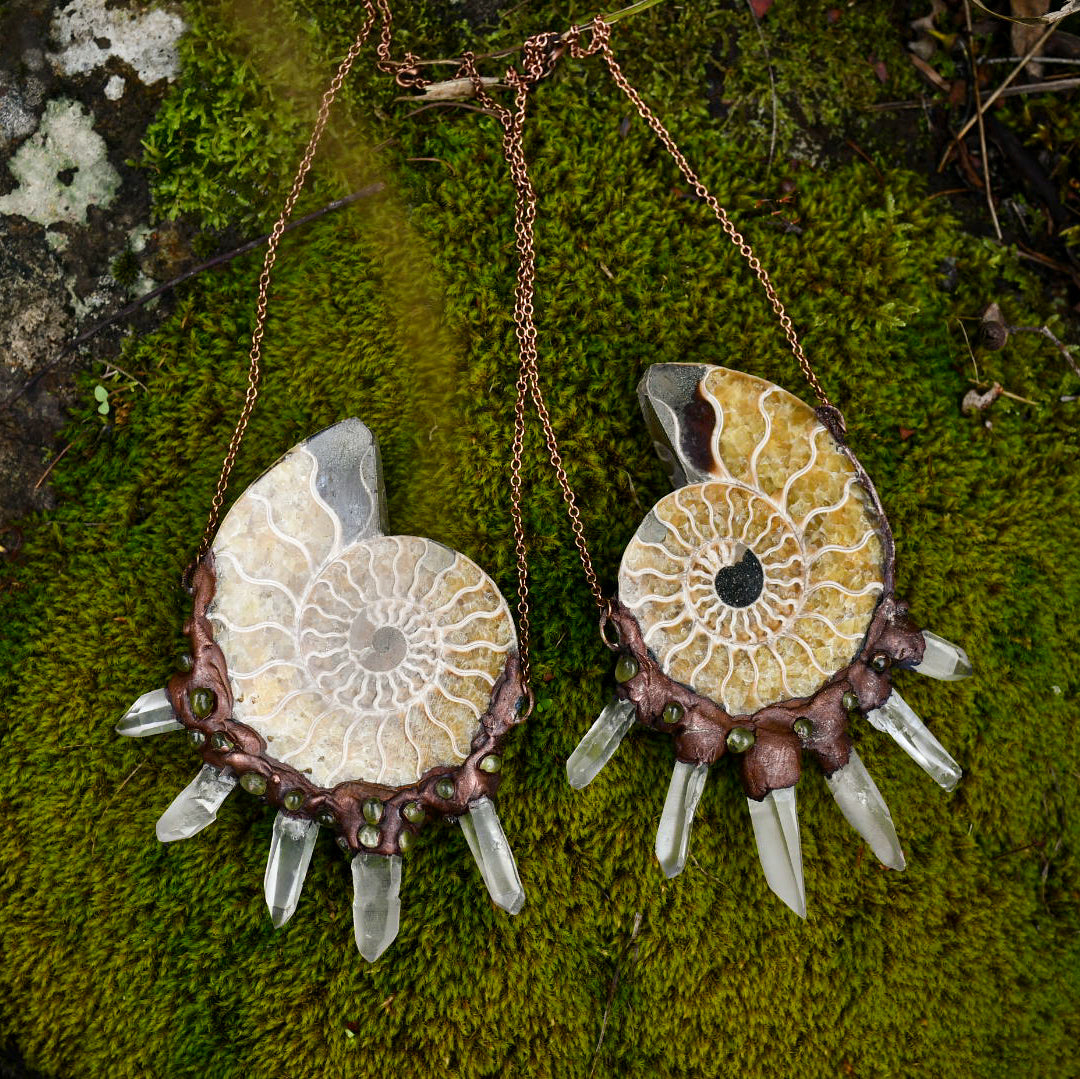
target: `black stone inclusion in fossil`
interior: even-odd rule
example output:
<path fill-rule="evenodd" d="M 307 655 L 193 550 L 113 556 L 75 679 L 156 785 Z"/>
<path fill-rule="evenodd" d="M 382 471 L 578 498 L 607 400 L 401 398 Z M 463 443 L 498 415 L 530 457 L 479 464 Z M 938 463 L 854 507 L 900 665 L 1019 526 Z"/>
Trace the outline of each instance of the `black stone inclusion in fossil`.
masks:
<path fill-rule="evenodd" d="M 756 601 L 763 590 L 764 574 L 760 561 L 749 548 L 739 562 L 721 569 L 715 576 L 715 589 L 722 602 L 731 607 L 740 608 L 748 606 Z"/>

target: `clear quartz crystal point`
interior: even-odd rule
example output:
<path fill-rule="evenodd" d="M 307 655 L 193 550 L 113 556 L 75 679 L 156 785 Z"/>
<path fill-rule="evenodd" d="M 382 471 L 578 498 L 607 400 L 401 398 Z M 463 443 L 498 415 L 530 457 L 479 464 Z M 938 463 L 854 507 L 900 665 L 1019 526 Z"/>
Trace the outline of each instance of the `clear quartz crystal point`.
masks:
<path fill-rule="evenodd" d="M 514 857 L 492 802 L 485 796 L 470 804 L 468 813 L 457 819 L 493 902 L 511 914 L 518 914 L 524 906 L 525 896 Z"/>
<path fill-rule="evenodd" d="M 770 888 L 801 918 L 806 918 L 806 909 L 800 840 L 794 786 L 769 792 L 760 802 L 749 798 L 748 803 L 760 861 Z"/>
<path fill-rule="evenodd" d="M 889 868 L 899 871 L 905 869 L 906 863 L 889 810 L 878 789 L 855 750 L 851 749 L 848 763 L 825 778 L 837 805 L 848 822 L 864 839 L 880 862 Z"/>
<path fill-rule="evenodd" d="M 195 778 L 174 800 L 159 819 L 156 825 L 157 838 L 163 843 L 189 838 L 205 828 L 215 820 L 219 808 L 237 784 L 237 777 L 227 770 L 219 770 L 209 765 L 204 765 Z"/>
<path fill-rule="evenodd" d="M 707 764 L 689 764 L 677 760 L 673 771 L 656 837 L 655 854 L 666 877 L 673 878 L 683 871 L 687 859 L 693 819 L 705 785 L 709 768 Z"/>
<path fill-rule="evenodd" d="M 134 702 L 116 726 L 116 732 L 121 735 L 139 738 L 159 734 L 182 730 L 183 726 L 176 718 L 165 689 L 159 689 L 143 694 Z"/>
<path fill-rule="evenodd" d="M 375 962 L 397 937 L 400 920 L 400 904 L 401 858 L 397 855 L 361 854 L 356 855 L 351 862 L 354 888 L 353 915 L 355 940 L 360 954 L 369 962 Z"/>
<path fill-rule="evenodd" d="M 603 710 L 598 718 L 567 760 L 566 769 L 569 785 L 575 789 L 580 789 L 589 784 L 609 761 L 632 726 L 635 718 L 635 707 L 632 702 L 614 698 Z"/>
<path fill-rule="evenodd" d="M 868 712 L 867 719 L 877 729 L 890 735 L 899 746 L 943 788 L 950 791 L 955 788 L 962 774 L 960 768 L 898 692 L 894 689 L 882 707 Z"/>
<path fill-rule="evenodd" d="M 297 907 L 314 848 L 319 828 L 318 822 L 291 817 L 279 812 L 275 818 L 269 854 L 264 877 L 265 896 L 274 927 L 280 928 L 290 919 Z"/>
<path fill-rule="evenodd" d="M 913 669 L 919 673 L 937 679 L 951 681 L 964 679 L 973 675 L 973 668 L 965 650 L 930 631 L 925 630 L 921 632 L 925 642 L 925 650 L 923 660 Z"/>

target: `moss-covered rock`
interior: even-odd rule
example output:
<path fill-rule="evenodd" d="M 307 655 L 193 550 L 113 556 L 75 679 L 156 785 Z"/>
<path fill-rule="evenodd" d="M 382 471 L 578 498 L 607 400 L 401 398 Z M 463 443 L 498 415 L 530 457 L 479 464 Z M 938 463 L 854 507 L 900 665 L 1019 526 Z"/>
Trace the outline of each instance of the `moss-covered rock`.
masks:
<path fill-rule="evenodd" d="M 272 818 L 255 800 L 232 799 L 213 828 L 184 845 L 156 844 L 152 824 L 196 766 L 183 739 L 130 743 L 112 734 L 123 708 L 170 673 L 187 604 L 177 582 L 196 545 L 242 395 L 259 257 L 195 280 L 159 333 L 131 341 L 119 363 L 134 378 L 110 390 L 113 424 L 102 424 L 89 381 L 70 451 L 54 470 L 62 504 L 30 535 L 3 598 L 0 806 L 0 952 L 5 988 L 0 1030 L 37 1067 L 54 1076 L 750 1076 L 1072 1075 L 1079 1021 L 1078 713 L 1080 452 L 1075 380 L 1048 342 L 1031 334 L 984 355 L 969 323 L 994 299 L 1013 323 L 1061 325 L 1051 296 L 1010 251 L 965 234 L 917 175 L 890 161 L 880 131 L 881 165 L 800 152 L 812 119 L 816 146 L 847 133 L 874 135 L 858 108 L 880 91 L 870 56 L 905 70 L 891 25 L 876 9 L 774 8 L 764 23 L 783 112 L 770 167 L 771 96 L 755 27 L 740 8 L 663 6 L 617 27 L 615 48 L 767 266 L 889 510 L 900 548 L 900 586 L 921 622 L 966 646 L 979 673 L 965 684 L 903 678 L 900 689 L 960 761 L 966 777 L 948 796 L 865 725 L 855 739 L 891 807 L 909 863 L 903 875 L 879 868 L 810 770 L 799 788 L 809 916 L 802 924 L 768 891 L 756 861 L 743 795 L 730 768 L 714 768 L 697 816 L 691 861 L 681 878 L 664 881 L 651 851 L 672 757 L 668 742 L 637 733 L 583 794 L 566 786 L 563 762 L 608 695 L 611 669 L 537 429 L 529 431 L 527 527 L 533 559 L 538 710 L 508 744 L 499 806 L 530 900 L 515 920 L 492 908 L 460 835 L 428 829 L 404 865 L 402 934 L 378 965 L 364 965 L 352 944 L 348 871 L 321 842 L 295 919 L 274 932 L 260 893 Z M 234 493 L 303 436 L 346 415 L 360 415 L 381 440 L 393 529 L 441 540 L 481 563 L 510 595 L 515 584 L 507 480 L 514 378 L 512 201 L 494 120 L 455 108 L 415 114 L 365 59 L 351 83 L 306 209 L 378 177 L 385 191 L 285 239 L 273 291 L 262 392 L 233 480 Z M 528 144 L 540 197 L 538 311 L 542 379 L 601 577 L 610 588 L 623 546 L 666 483 L 638 415 L 633 388 L 649 362 L 682 359 L 738 366 L 803 393 L 799 372 L 755 279 L 639 123 L 594 61 L 567 63 L 537 90 Z M 272 221 L 298 156 L 320 82 L 356 27 L 353 5 L 280 1 L 238 18 L 226 5 L 192 4 L 186 73 L 148 142 L 162 214 L 202 209 L 208 226 Z M 445 57 L 476 38 L 427 12 L 401 11 L 402 45 Z M 548 7 L 521 9 L 478 52 L 569 21 Z M 959 406 L 972 378 L 1000 381 L 1014 395 L 971 418 Z M 704 86 L 722 77 L 739 106 L 710 118 Z"/>

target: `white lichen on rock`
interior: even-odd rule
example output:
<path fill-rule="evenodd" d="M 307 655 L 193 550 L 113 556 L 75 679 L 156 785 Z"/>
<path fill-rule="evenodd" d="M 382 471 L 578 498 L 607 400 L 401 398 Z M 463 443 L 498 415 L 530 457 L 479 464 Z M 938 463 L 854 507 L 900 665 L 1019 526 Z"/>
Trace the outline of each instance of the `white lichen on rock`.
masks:
<path fill-rule="evenodd" d="M 31 236 L 22 236 L 0 217 L 0 364 L 8 371 L 19 370 L 29 372 L 52 359 L 70 338 L 74 324 L 63 268 L 53 253 L 50 242 L 54 234 L 43 230 Z"/>
<path fill-rule="evenodd" d="M 0 199 L 0 214 L 17 214 L 42 225 L 64 222 L 85 225 L 87 208 L 94 205 L 106 207 L 112 203 L 120 187 L 121 177 L 108 159 L 106 142 L 93 128 L 93 118 L 79 103 L 57 98 L 49 102 L 37 132 L 23 144 L 9 162 L 8 168 L 20 186 Z"/>
<path fill-rule="evenodd" d="M 50 61 L 58 72 L 68 76 L 86 74 L 105 64 L 110 57 L 116 57 L 130 65 L 143 83 L 148 85 L 163 79 L 174 80 L 179 72 L 178 40 L 186 28 L 180 16 L 164 10 L 154 9 L 136 11 L 109 6 L 105 0 L 74 0 L 54 16 L 51 29 L 57 51 L 50 55 Z"/>
<path fill-rule="evenodd" d="M 37 124 L 37 119 L 33 109 L 29 107 L 20 88 L 10 82 L 10 76 L 0 75 L 0 146 L 22 139 L 33 132 Z"/>

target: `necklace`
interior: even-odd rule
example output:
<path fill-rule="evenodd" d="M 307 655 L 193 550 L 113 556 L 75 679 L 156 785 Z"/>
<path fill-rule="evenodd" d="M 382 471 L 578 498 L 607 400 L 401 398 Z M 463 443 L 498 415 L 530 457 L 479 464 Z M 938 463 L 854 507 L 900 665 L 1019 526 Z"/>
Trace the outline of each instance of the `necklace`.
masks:
<path fill-rule="evenodd" d="M 965 677 L 971 669 L 962 650 L 915 627 L 894 592 L 895 552 L 887 520 L 873 485 L 846 444 L 843 417 L 826 397 L 764 268 L 619 67 L 611 47 L 609 20 L 531 38 L 504 78 L 515 96 L 512 110 L 496 103 L 467 53 L 456 76 L 499 121 L 515 194 L 517 380 L 510 470 L 511 514 L 517 564 L 517 625 L 495 583 L 472 561 L 429 539 L 388 534 L 376 440 L 359 419 L 347 419 L 299 444 L 245 491 L 221 520 L 227 486 L 256 399 L 270 279 L 280 239 L 301 191 L 336 95 L 377 24 L 377 66 L 404 87 L 426 87 L 417 58 L 391 59 L 391 16 L 386 0 L 365 0 L 366 21 L 326 92 L 305 154 L 270 239 L 260 281 L 245 403 L 225 457 L 200 548 L 187 576 L 195 608 L 186 626 L 191 654 L 168 688 L 140 696 L 117 728 L 130 737 L 186 729 L 204 765 L 157 823 L 162 841 L 191 837 L 210 823 L 236 785 L 277 808 L 264 889 L 275 925 L 295 912 L 319 827 L 333 828 L 352 865 L 354 931 L 361 954 L 374 961 L 394 939 L 399 926 L 401 857 L 426 821 L 443 818 L 459 823 L 494 903 L 515 914 L 524 904 L 524 889 L 493 804 L 505 737 L 531 713 L 529 572 L 522 514 L 522 463 L 528 401 L 538 415 L 605 643 L 616 653 L 616 695 L 566 763 L 572 787 L 592 781 L 636 721 L 674 738 L 676 762 L 657 837 L 657 858 L 668 877 L 685 865 L 692 821 L 709 768 L 726 753 L 739 758 L 760 858 L 771 888 L 800 915 L 806 913 L 794 792 L 804 748 L 821 764 L 840 809 L 886 865 L 904 867 L 889 811 L 851 745 L 848 713 L 859 712 L 891 735 L 946 788 L 956 784 L 960 769 L 891 687 L 892 668 L 909 667 L 940 678 Z M 820 405 L 816 410 L 756 376 L 706 365 L 655 363 L 638 390 L 646 423 L 676 488 L 648 513 L 623 555 L 616 598 L 600 588 L 539 378 L 534 311 L 536 198 L 522 144 L 529 93 L 567 51 L 575 60 L 598 55 L 758 277 Z"/>
<path fill-rule="evenodd" d="M 528 564 L 521 510 L 521 470 L 527 393 L 532 388 L 527 341 L 523 340 L 511 465 L 511 501 L 518 570 L 518 629 L 497 586 L 473 561 L 431 540 L 388 534 L 377 441 L 361 420 L 349 418 L 295 446 L 244 492 L 221 521 L 227 486 L 258 394 L 269 288 L 280 239 L 303 187 L 335 98 L 377 23 L 381 26 L 377 63 L 403 86 L 419 84 L 411 63 L 391 60 L 391 15 L 385 0 L 365 0 L 367 19 L 328 88 L 285 205 L 271 233 L 260 279 L 245 401 L 225 457 L 198 553 L 186 574 L 194 611 L 185 626 L 191 649 L 167 688 L 142 695 L 121 720 L 117 731 L 132 738 L 185 729 L 204 764 L 159 819 L 156 834 L 163 843 L 189 838 L 210 824 L 236 785 L 278 809 L 263 884 L 274 925 L 287 922 L 296 909 L 320 827 L 331 828 L 351 864 L 354 887 L 353 916 L 357 947 L 368 961 L 379 958 L 399 929 L 401 857 L 429 819 L 449 819 L 459 824 L 494 903 L 515 915 L 526 899 L 515 861 L 492 802 L 501 769 L 501 747 L 510 729 L 530 714 Z M 518 285 L 518 310 L 531 311 L 532 272 L 523 269 Z"/>
<path fill-rule="evenodd" d="M 886 866 L 900 870 L 906 865 L 889 810 L 852 744 L 849 718 L 857 712 L 892 738 L 947 791 L 960 780 L 960 768 L 891 684 L 893 670 L 906 668 L 947 681 L 973 673 L 964 650 L 912 623 L 907 605 L 895 596 L 895 546 L 883 506 L 868 475 L 847 445 L 844 417 L 827 397 L 764 267 L 619 66 L 610 43 L 611 22 L 599 16 L 584 30 L 537 35 L 523 45 L 523 73 L 507 72 L 516 93 L 514 113 L 494 102 L 468 53 L 459 73 L 504 127 L 504 150 L 516 192 L 516 232 L 520 259 L 517 322 L 522 365 L 566 502 L 587 582 L 600 611 L 603 642 L 616 653 L 616 694 L 567 761 L 567 780 L 578 789 L 593 780 L 635 722 L 674 738 L 676 761 L 657 834 L 656 857 L 668 878 L 680 874 L 687 859 L 692 821 L 711 765 L 727 753 L 738 759 L 761 864 L 771 889 L 802 918 L 806 909 L 795 793 L 803 749 L 818 761 L 841 812 Z M 758 280 L 820 405 L 813 409 L 785 390 L 752 375 L 707 365 L 656 363 L 638 387 L 642 411 L 660 458 L 668 465 L 675 491 L 649 511 L 623 555 L 617 597 L 606 599 L 597 582 L 573 492 L 566 478 L 538 381 L 532 303 L 536 200 L 522 146 L 528 92 L 568 50 L 574 59 L 600 54 L 614 81 L 662 143 L 691 187 L 712 212 Z"/>
<path fill-rule="evenodd" d="M 907 605 L 895 596 L 895 548 L 884 508 L 868 475 L 846 443 L 846 424 L 823 390 L 766 271 L 659 120 L 627 80 L 611 50 L 609 25 L 597 18 L 587 50 L 575 38 L 574 55 L 601 54 L 614 81 L 658 138 L 758 278 L 820 407 L 813 409 L 788 392 L 755 376 L 708 365 L 659 363 L 650 367 L 638 388 L 641 408 L 658 454 L 669 468 L 674 490 L 648 513 L 623 554 L 616 597 L 607 604 L 600 625 L 607 646 L 617 653 L 616 694 L 567 761 L 568 781 L 577 789 L 592 781 L 636 721 L 674 740 L 676 760 L 656 838 L 656 855 L 666 877 L 680 874 L 688 856 L 691 825 L 710 767 L 726 754 L 738 760 L 762 868 L 772 890 L 802 918 L 806 911 L 795 789 L 804 749 L 818 762 L 841 812 L 886 866 L 899 870 L 906 866 L 889 810 L 851 743 L 850 717 L 859 714 L 891 737 L 946 791 L 957 785 L 961 769 L 892 686 L 892 671 L 903 668 L 948 681 L 973 674 L 965 651 L 912 622 Z"/>

